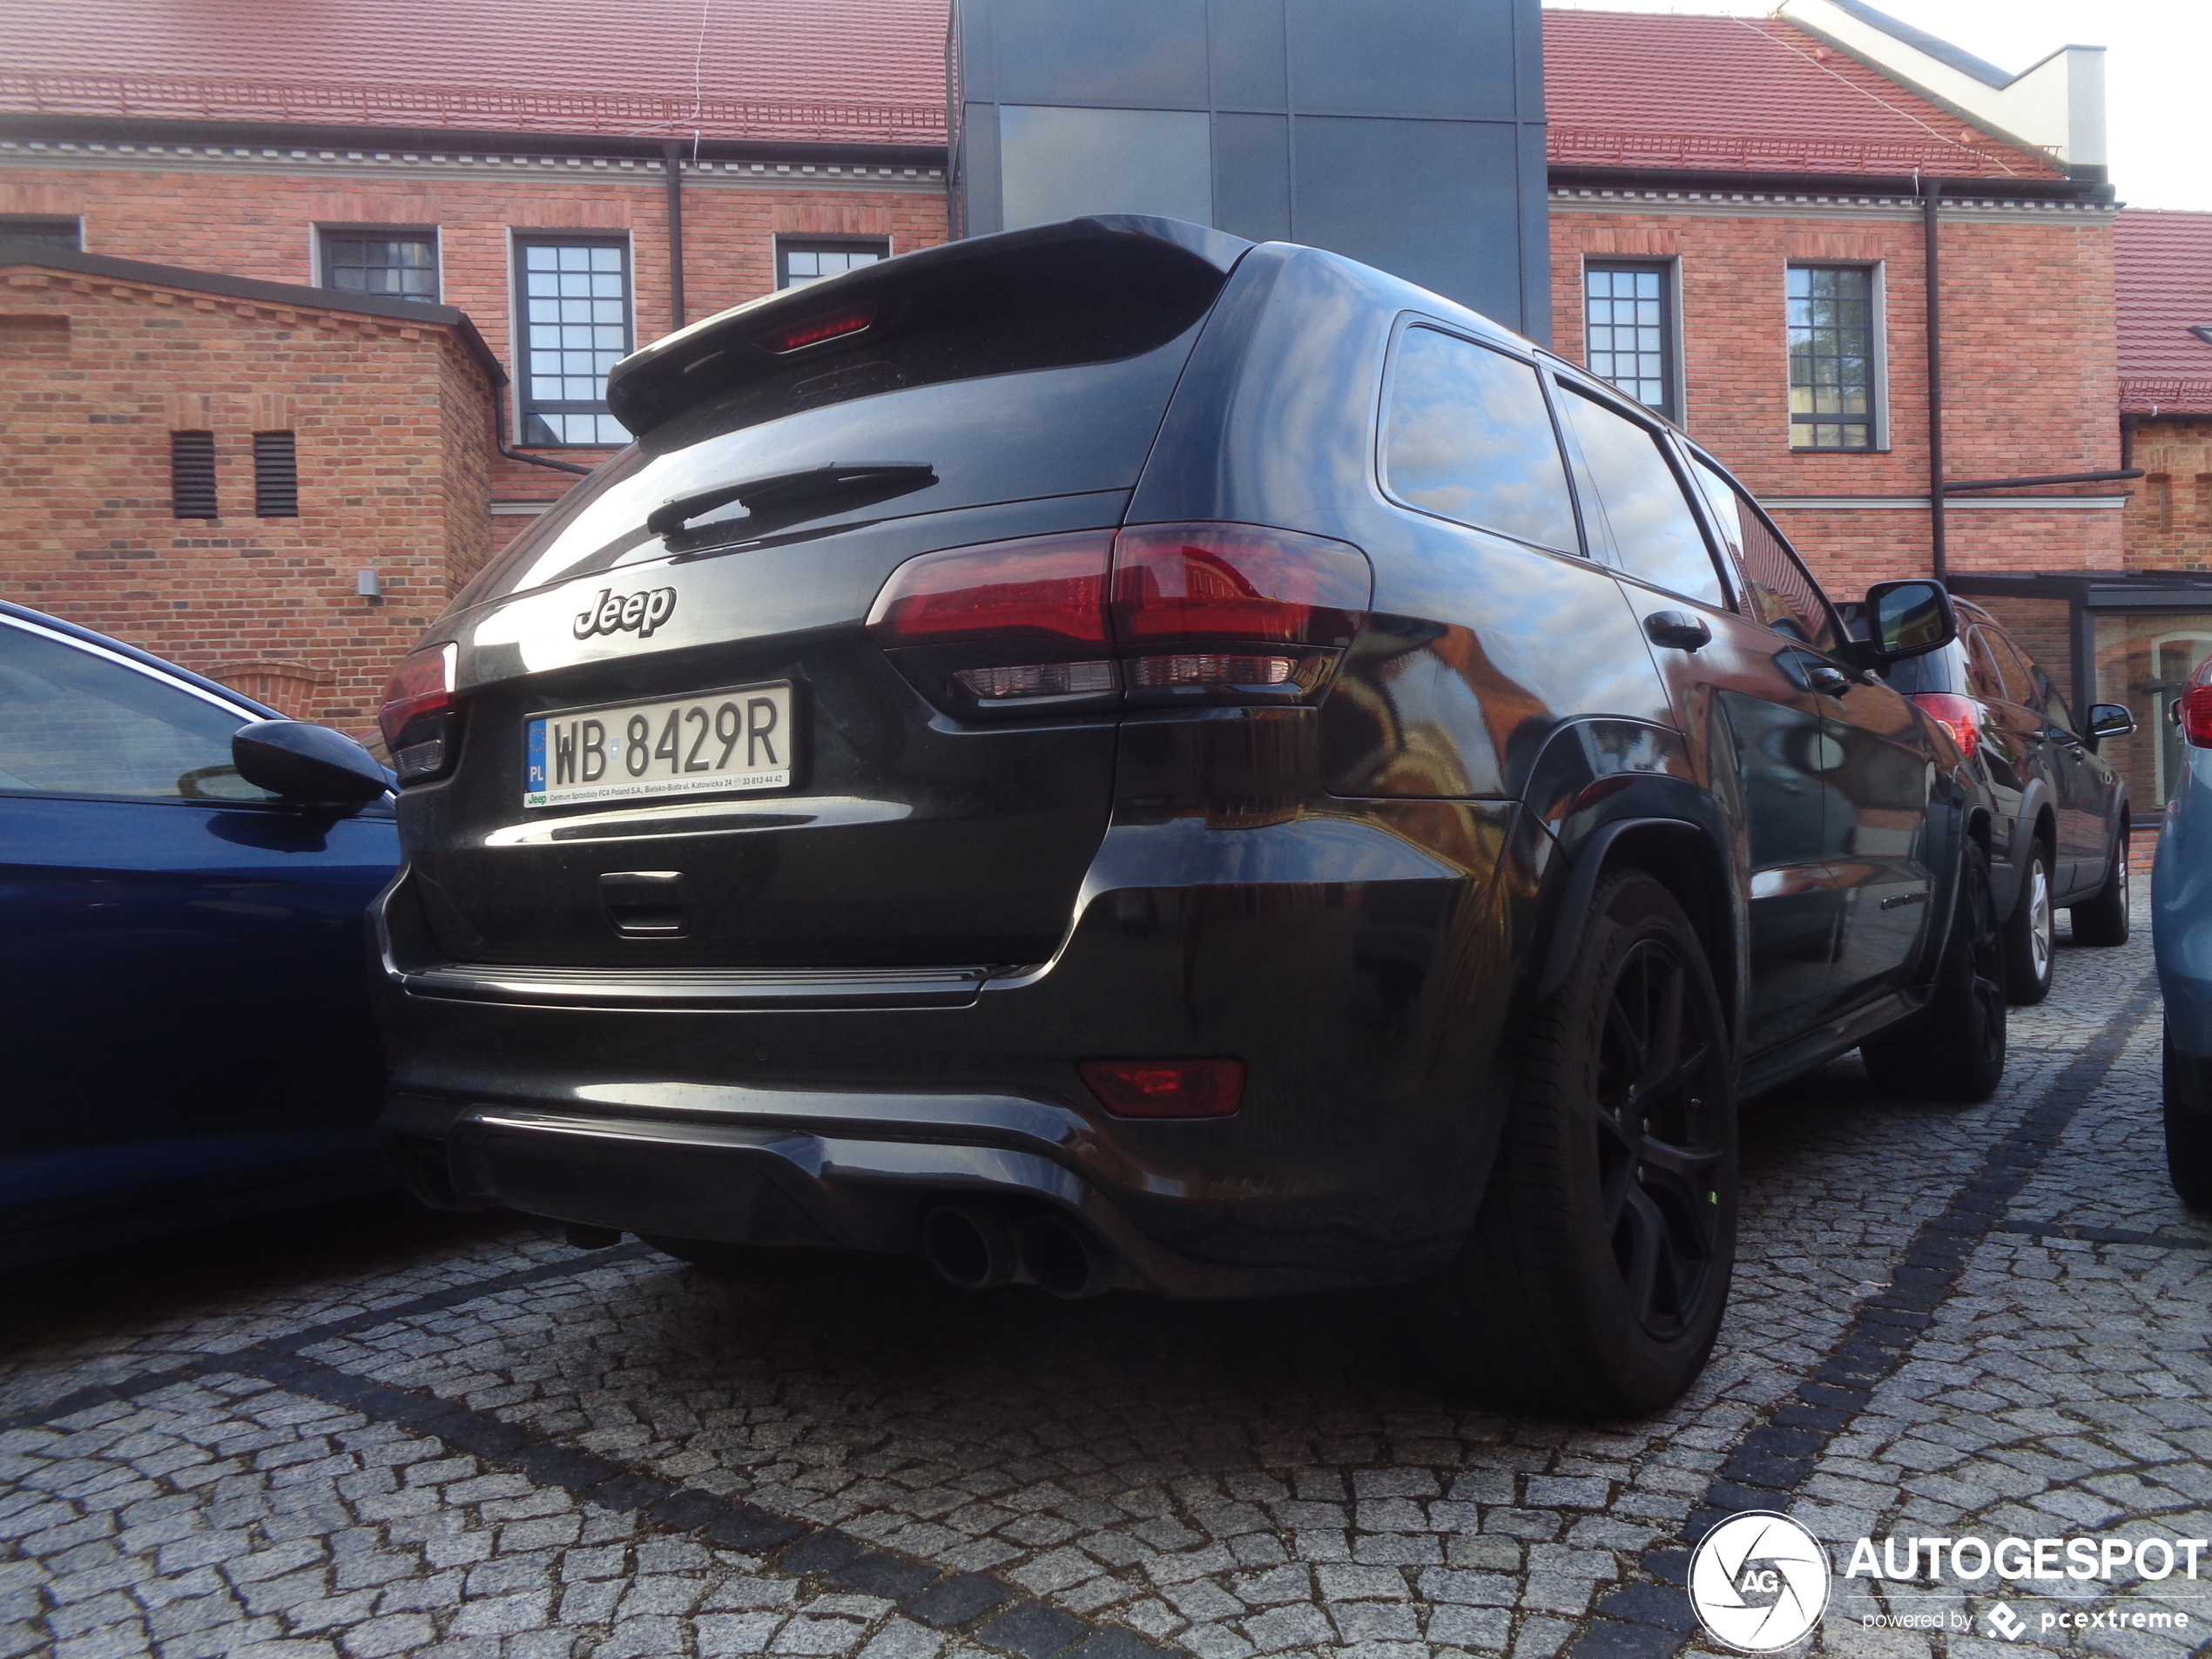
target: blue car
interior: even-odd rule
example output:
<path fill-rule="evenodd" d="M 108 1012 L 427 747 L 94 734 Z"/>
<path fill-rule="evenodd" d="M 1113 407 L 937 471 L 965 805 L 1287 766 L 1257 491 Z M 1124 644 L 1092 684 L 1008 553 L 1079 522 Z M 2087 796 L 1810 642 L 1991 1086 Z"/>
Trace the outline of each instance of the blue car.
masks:
<path fill-rule="evenodd" d="M 2170 1179 L 2177 1194 L 2192 1209 L 2212 1210 L 2212 658 L 2197 666 L 2174 707 L 2185 765 L 2169 801 L 2158 842 L 2153 883 L 2153 927 L 2155 954 L 2164 1004 L 2163 1109 Z"/>
<path fill-rule="evenodd" d="M 10 1036 L 0 1123 L 0 1265 L 17 1263 L 374 1188 L 390 1179 L 369 1133 L 384 1072 L 367 1003 L 363 912 L 399 861 L 385 772 L 350 738 L 301 722 L 118 642 L 25 608 L 0 603 L 0 999 Z"/>

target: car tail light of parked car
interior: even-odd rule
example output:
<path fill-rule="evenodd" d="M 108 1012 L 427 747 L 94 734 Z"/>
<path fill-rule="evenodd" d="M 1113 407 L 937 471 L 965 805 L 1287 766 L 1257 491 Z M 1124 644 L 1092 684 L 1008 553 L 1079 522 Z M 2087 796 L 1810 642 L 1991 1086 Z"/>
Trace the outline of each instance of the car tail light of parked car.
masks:
<path fill-rule="evenodd" d="M 377 720 L 398 775 L 402 780 L 438 772 L 446 764 L 447 736 L 445 717 L 450 707 L 455 684 L 455 644 L 448 643 L 415 651 L 402 659 L 388 683 Z"/>
<path fill-rule="evenodd" d="M 1245 524 L 1185 523 L 1034 538 L 932 554 L 901 565 L 885 584 L 868 617 L 868 631 L 924 695 L 969 712 L 1051 703 L 1063 708 L 1191 702 L 1301 702 L 1318 693 L 1365 619 L 1372 573 L 1360 549 L 1322 537 Z"/>
<path fill-rule="evenodd" d="M 2192 746 L 2212 748 L 2212 658 L 2208 658 L 2192 674 L 2179 704 L 2179 724 L 2186 741 Z"/>
<path fill-rule="evenodd" d="M 1964 758 L 1972 760 L 1980 743 L 1985 716 L 1983 707 L 1972 698 L 1952 693 L 1923 692 L 1915 694 L 1912 699 L 1939 724 L 1956 744 Z"/>

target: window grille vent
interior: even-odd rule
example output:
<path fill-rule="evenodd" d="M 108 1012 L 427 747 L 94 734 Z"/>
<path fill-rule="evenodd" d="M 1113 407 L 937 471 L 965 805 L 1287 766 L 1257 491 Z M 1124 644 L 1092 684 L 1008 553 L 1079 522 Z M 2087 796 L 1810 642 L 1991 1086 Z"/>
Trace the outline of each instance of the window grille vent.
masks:
<path fill-rule="evenodd" d="M 213 434 L 206 431 L 174 431 L 171 435 L 172 514 L 177 518 L 212 520 L 218 517 Z"/>
<path fill-rule="evenodd" d="M 259 517 L 291 517 L 299 516 L 295 435 L 290 430 L 254 433 L 253 437 L 255 510 Z"/>

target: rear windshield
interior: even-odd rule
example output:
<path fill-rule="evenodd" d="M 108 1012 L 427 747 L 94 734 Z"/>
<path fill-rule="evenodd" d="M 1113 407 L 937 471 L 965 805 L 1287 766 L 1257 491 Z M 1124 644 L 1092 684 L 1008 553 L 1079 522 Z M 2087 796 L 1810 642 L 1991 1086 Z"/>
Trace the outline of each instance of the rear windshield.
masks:
<path fill-rule="evenodd" d="M 813 511 L 752 514 L 735 502 L 689 519 L 685 556 L 699 556 L 834 526 L 992 502 L 1133 488 L 1200 327 L 1225 279 L 1202 260 L 1157 244 L 1093 242 L 935 269 L 918 281 L 877 284 L 867 328 L 766 366 L 744 340 L 731 347 L 752 354 L 585 481 L 481 571 L 458 602 L 467 606 L 671 553 L 644 521 L 661 504 L 745 482 L 821 469 L 873 466 L 907 469 L 884 489 L 822 499 Z M 711 382 L 722 365 L 710 357 L 695 377 Z M 826 315 L 852 301 L 825 294 Z M 702 529 L 723 533 L 700 548 Z"/>

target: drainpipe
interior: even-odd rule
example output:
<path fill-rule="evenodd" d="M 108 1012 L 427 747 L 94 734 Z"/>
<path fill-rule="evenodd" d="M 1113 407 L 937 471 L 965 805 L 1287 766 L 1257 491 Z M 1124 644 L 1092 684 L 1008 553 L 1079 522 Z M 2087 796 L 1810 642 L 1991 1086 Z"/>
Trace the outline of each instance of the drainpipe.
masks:
<path fill-rule="evenodd" d="M 672 140 L 664 142 L 663 150 L 666 179 L 666 206 L 670 266 L 670 325 L 671 332 L 685 327 L 686 318 L 680 162 L 681 145 Z"/>
<path fill-rule="evenodd" d="M 1932 541 L 1932 572 L 1938 582 L 1947 579 L 1947 554 L 1943 422 L 1939 241 L 1939 182 L 1929 179 L 1923 190 L 1926 368 L 1929 440 L 1929 485 Z"/>
<path fill-rule="evenodd" d="M 583 465 L 522 453 L 509 446 L 507 438 L 505 390 L 503 382 L 494 389 L 492 412 L 493 435 L 498 454 L 504 459 L 578 475 L 588 475 L 594 469 Z"/>

